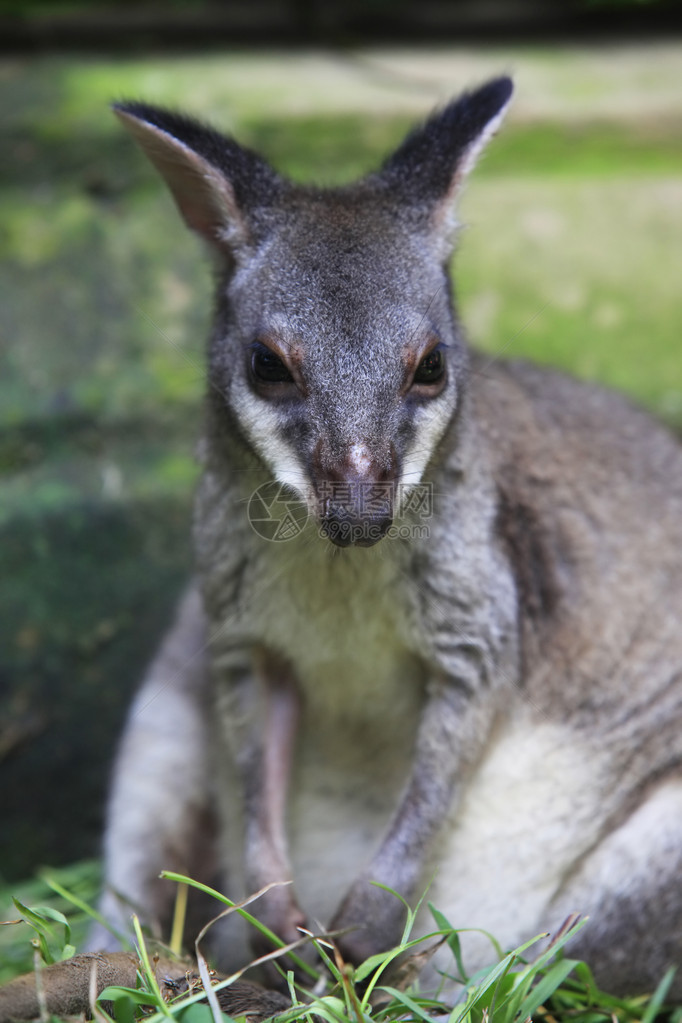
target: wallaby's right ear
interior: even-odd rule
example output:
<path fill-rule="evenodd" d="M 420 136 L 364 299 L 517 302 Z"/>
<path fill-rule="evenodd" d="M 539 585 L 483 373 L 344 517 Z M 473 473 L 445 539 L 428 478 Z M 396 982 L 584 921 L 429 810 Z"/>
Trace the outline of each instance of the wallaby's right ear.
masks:
<path fill-rule="evenodd" d="M 457 194 L 483 148 L 498 128 L 511 99 L 513 84 L 509 77 L 500 77 L 489 82 L 474 91 L 462 95 L 409 134 L 399 148 L 387 159 L 378 175 L 396 191 L 404 204 L 427 211 L 435 228 L 447 236 L 453 225 L 452 210 Z"/>
<path fill-rule="evenodd" d="M 194 119 L 140 102 L 115 103 L 112 108 L 165 180 L 187 225 L 215 246 L 235 248 L 251 241 L 255 210 L 271 205 L 282 184 L 282 179 L 256 154 Z"/>

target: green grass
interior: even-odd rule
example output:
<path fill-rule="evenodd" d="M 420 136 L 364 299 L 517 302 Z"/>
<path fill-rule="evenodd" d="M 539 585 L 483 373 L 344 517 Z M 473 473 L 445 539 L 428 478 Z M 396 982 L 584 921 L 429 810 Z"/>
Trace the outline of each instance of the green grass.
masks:
<path fill-rule="evenodd" d="M 457 263 L 459 290 L 469 331 L 479 347 L 506 356 L 522 356 L 561 367 L 584 378 L 600 381 L 626 392 L 678 426 L 682 425 L 682 362 L 680 358 L 681 298 L 673 280 L 679 238 L 682 192 L 680 183 L 668 178 L 657 180 L 615 176 L 607 180 L 579 177 L 557 180 L 484 178 L 472 191 L 464 213 L 468 222 Z"/>
<path fill-rule="evenodd" d="M 470 976 L 463 959 L 459 933 L 435 907 L 429 905 L 433 931 L 420 940 L 411 937 L 417 911 L 406 906 L 406 922 L 401 940 L 395 948 L 372 957 L 355 969 L 343 963 L 327 938 L 314 938 L 317 966 L 304 963 L 306 981 L 299 983 L 291 972 L 280 971 L 287 980 L 292 1006 L 278 1017 L 284 1023 L 318 1019 L 330 1023 L 429 1023 L 439 1015 L 453 1023 L 557 1023 L 558 1019 L 582 1023 L 651 1023 L 663 1017 L 667 1023 L 681 1023 L 682 1010 L 667 1007 L 665 999 L 674 971 L 668 972 L 652 995 L 623 999 L 601 992 L 586 964 L 571 958 L 565 948 L 586 921 L 573 921 L 548 943 L 542 934 L 516 949 L 502 950 L 491 938 L 491 965 Z M 85 922 L 84 904 L 97 874 L 89 863 L 36 883 L 12 897 L 10 912 L 14 922 L 0 931 L 1 984 L 20 970 L 31 972 L 37 955 L 45 967 L 69 958 L 76 952 Z M 170 1002 L 161 994 L 144 934 L 135 919 L 136 947 L 141 962 L 138 988 L 109 987 L 98 997 L 100 1023 L 130 1021 L 143 1018 L 149 1023 L 166 1023 L 170 1020 L 215 1023 L 230 1018 L 206 1004 L 206 990 L 214 997 L 241 976 L 249 965 L 229 978 L 209 977 L 206 960 L 199 953 L 199 976 L 190 989 Z M 265 930 L 250 913 L 254 897 L 236 905 L 216 892 L 179 875 L 168 874 L 168 879 L 195 885 L 216 898 L 216 915 L 237 912 L 261 931 Z M 420 989 L 418 970 L 438 947 L 450 953 L 435 989 Z M 289 963 L 300 962 L 294 946 L 284 946 L 273 936 L 273 951 L 260 958 L 278 964 L 285 953 Z M 0 907 L 9 905 L 7 893 L 0 892 Z M 6 932 L 12 927 L 20 930 L 7 941 Z M 40 905 L 26 903 L 31 897 L 40 899 Z M 65 896 L 55 899 L 54 888 Z"/>
<path fill-rule="evenodd" d="M 67 868 L 52 871 L 20 883 L 0 883 L 0 890 L 0 954 L 0 986 L 14 977 L 32 971 L 34 964 L 34 947 L 31 943 L 35 935 L 31 927 L 24 921 L 13 902 L 15 898 L 23 904 L 31 907 L 46 906 L 65 915 L 69 923 L 74 944 L 79 948 L 84 942 L 90 920 L 88 914 L 78 909 L 74 905 L 55 893 L 46 881 L 44 876 L 49 876 L 65 887 L 77 898 L 93 904 L 101 884 L 101 869 L 96 861 L 79 862 Z"/>
<path fill-rule="evenodd" d="M 631 125 L 608 121 L 594 121 L 577 124 L 535 123 L 514 125 L 503 130 L 475 172 L 475 178 L 501 177 L 507 180 L 519 177 L 610 179 L 614 176 L 675 176 L 682 167 L 682 136 L 672 132 L 668 122 Z M 374 167 L 416 121 L 412 117 L 351 114 L 334 117 L 312 116 L 274 120 L 262 118 L 250 120 L 240 129 L 240 135 L 251 147 L 268 154 L 271 161 L 295 180 L 335 184 L 346 182 Z"/>

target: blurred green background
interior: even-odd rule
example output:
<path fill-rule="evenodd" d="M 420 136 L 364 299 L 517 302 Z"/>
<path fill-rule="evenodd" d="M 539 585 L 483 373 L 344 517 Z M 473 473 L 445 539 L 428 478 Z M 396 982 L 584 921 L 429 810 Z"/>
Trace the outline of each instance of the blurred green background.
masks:
<path fill-rule="evenodd" d="M 28 877 L 41 864 L 63 864 L 96 854 L 110 762 L 126 705 L 190 570 L 189 520 L 202 390 L 202 353 L 210 315 L 210 272 L 200 245 L 183 227 L 164 188 L 107 108 L 111 99 L 131 96 L 186 109 L 235 134 L 296 179 L 338 184 L 374 167 L 411 123 L 463 88 L 502 71 L 515 75 L 517 95 L 509 121 L 480 163 L 461 205 L 464 226 L 455 263 L 460 304 L 473 341 L 494 355 L 531 357 L 622 389 L 679 429 L 682 425 L 682 284 L 682 44 L 534 45 L 238 52 L 151 57 L 8 55 L 0 58 L 0 696 L 0 881 Z"/>

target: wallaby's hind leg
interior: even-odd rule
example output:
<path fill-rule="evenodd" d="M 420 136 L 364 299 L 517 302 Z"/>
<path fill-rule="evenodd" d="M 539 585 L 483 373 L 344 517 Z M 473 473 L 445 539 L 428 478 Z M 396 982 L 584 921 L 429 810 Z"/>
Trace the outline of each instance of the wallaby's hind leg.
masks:
<path fill-rule="evenodd" d="M 653 990 L 669 966 L 676 965 L 679 969 L 668 997 L 674 1000 L 682 999 L 682 975 L 679 971 L 682 961 L 682 777 L 661 785 L 615 830 L 588 856 L 555 902 L 559 914 L 577 911 L 591 918 L 568 951 L 569 955 L 586 959 L 594 971 L 598 983 L 611 994 Z"/>
<path fill-rule="evenodd" d="M 157 878 L 162 869 L 176 870 L 210 882 L 215 880 L 215 830 L 210 797 L 206 703 L 205 624 L 199 594 L 191 589 L 182 600 L 174 626 L 168 634 L 131 707 L 115 765 L 104 845 L 106 891 L 100 906 L 102 914 L 118 930 L 129 935 L 131 912 L 136 912 L 150 926 L 162 929 L 165 939 L 177 886 Z M 90 935 L 89 946 L 93 949 L 117 947 L 116 939 L 99 924 Z M 197 924 L 191 919 L 187 928 Z"/>

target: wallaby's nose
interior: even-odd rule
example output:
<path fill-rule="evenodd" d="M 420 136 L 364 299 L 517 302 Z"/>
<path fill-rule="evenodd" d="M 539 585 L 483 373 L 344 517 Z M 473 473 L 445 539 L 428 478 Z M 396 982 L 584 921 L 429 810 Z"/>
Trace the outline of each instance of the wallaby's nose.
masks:
<path fill-rule="evenodd" d="M 393 521 L 397 467 L 397 460 L 393 447 L 382 457 L 374 456 L 367 445 L 354 442 L 340 459 L 330 458 L 319 445 L 313 460 L 313 471 L 317 493 L 321 530 L 326 537 L 339 547 L 358 546 L 371 547 L 385 536 Z"/>

